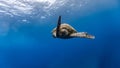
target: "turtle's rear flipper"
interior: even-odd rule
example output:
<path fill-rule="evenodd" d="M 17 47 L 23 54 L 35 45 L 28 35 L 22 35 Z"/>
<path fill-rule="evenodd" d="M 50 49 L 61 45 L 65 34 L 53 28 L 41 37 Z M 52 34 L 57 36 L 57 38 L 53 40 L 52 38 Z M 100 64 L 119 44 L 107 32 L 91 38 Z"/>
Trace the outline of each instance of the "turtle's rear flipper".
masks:
<path fill-rule="evenodd" d="M 80 32 L 78 33 L 74 33 L 69 36 L 73 37 L 84 38 L 94 39 L 96 37 L 92 35 L 91 35 L 86 32 Z"/>
<path fill-rule="evenodd" d="M 60 30 L 61 20 L 61 16 L 59 16 L 57 24 L 56 32 L 56 36 L 59 37 L 59 30 L 60 32 L 59 28 Z"/>

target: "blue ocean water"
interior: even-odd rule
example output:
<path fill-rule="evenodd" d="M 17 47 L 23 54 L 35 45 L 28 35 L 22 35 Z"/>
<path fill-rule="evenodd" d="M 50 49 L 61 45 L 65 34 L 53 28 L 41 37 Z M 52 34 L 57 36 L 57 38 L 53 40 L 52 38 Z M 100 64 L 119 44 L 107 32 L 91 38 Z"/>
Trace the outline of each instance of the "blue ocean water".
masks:
<path fill-rule="evenodd" d="M 120 68 L 120 15 L 120 4 L 119 0 L 103 0 L 99 1 L 93 0 L 76 0 L 72 1 L 62 0 L 61 1 L 55 0 L 50 0 L 52 1 L 47 0 L 43 2 L 43 0 L 35 0 L 36 2 L 27 1 L 13 0 L 14 1 L 8 0 L 8 2 L 4 1 L 1 0 L 0 7 L 0 68 Z M 59 15 L 63 16 L 62 17 L 62 22 L 65 22 L 73 26 L 77 31 L 81 31 L 82 32 L 84 31 L 89 33 L 96 36 L 95 40 L 79 38 L 67 39 L 59 39 L 53 38 L 51 32 L 54 27 L 56 27 L 57 21 Z M 46 4 L 47 2 L 47 8 L 45 11 Z M 28 9 L 32 9 L 30 10 L 26 10 Z M 26 6 L 25 5 L 27 5 L 27 9 Z"/>

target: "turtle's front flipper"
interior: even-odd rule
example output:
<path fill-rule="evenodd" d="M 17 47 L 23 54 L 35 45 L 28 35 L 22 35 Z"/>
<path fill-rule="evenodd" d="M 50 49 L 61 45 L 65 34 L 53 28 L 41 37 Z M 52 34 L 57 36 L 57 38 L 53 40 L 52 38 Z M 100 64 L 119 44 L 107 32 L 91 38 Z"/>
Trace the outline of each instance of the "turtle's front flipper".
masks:
<path fill-rule="evenodd" d="M 91 35 L 86 32 L 81 32 L 77 33 L 74 33 L 69 36 L 74 37 L 85 38 L 94 39 L 96 37 L 92 35 Z"/>
<path fill-rule="evenodd" d="M 59 16 L 57 24 L 56 32 L 56 36 L 59 37 L 59 34 L 61 22 L 61 16 Z"/>

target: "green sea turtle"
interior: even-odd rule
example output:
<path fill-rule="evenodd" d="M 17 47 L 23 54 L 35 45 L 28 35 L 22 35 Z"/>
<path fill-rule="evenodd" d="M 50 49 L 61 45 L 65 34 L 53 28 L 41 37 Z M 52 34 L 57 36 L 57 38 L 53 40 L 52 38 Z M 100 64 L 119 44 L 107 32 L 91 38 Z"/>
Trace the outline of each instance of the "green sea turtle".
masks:
<path fill-rule="evenodd" d="M 94 36 L 89 34 L 86 32 L 77 32 L 73 27 L 66 23 L 61 24 L 61 16 L 59 16 L 58 20 L 57 27 L 52 30 L 52 34 L 54 38 L 60 38 L 64 39 L 75 38 L 87 38 L 94 39 L 95 37 Z"/>

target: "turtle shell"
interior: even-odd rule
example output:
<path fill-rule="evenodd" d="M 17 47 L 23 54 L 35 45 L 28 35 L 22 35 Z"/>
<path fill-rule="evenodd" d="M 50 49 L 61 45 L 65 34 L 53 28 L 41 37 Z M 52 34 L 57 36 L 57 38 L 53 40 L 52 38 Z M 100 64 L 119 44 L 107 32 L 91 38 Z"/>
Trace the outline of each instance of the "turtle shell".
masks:
<path fill-rule="evenodd" d="M 60 30 L 65 29 L 70 33 L 68 33 L 69 35 L 73 33 L 77 33 L 77 32 L 73 27 L 68 24 L 64 23 L 65 24 L 61 24 L 60 29 Z"/>
<path fill-rule="evenodd" d="M 61 24 L 60 27 L 60 32 L 59 33 L 61 38 L 68 38 L 71 34 L 76 33 L 78 32 L 73 28 L 73 27 L 68 24 L 64 23 L 65 24 Z M 52 32 L 53 33 L 53 37 L 56 37 L 56 28 L 54 28 Z"/>

